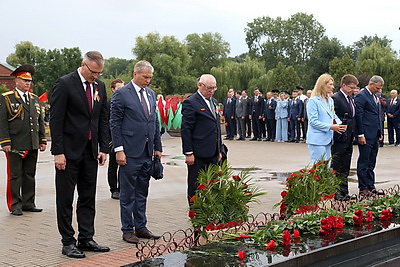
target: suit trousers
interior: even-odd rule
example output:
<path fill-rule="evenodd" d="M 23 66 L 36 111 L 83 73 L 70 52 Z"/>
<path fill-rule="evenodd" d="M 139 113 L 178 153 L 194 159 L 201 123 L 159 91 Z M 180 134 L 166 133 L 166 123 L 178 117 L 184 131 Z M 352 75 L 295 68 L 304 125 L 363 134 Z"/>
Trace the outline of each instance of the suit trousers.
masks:
<path fill-rule="evenodd" d="M 396 145 L 400 144 L 400 129 L 398 123 L 399 125 L 399 119 L 397 118 L 389 118 L 387 119 L 388 125 L 388 138 L 389 144 L 393 144 L 395 143 Z M 394 133 L 396 135 L 396 139 L 395 141 Z"/>
<path fill-rule="evenodd" d="M 353 134 L 350 135 L 345 142 L 334 142 L 331 148 L 332 159 L 331 164 L 331 168 L 337 171 L 337 177 L 343 182 L 340 186 L 340 192 L 343 196 L 349 194 L 348 187 L 348 178 L 350 170 L 352 156 L 353 150 Z"/>
<path fill-rule="evenodd" d="M 281 118 L 277 120 L 276 129 L 276 141 L 281 141 L 285 142 L 288 141 L 288 123 L 287 118 Z"/>
<path fill-rule="evenodd" d="M 66 170 L 60 170 L 56 169 L 56 198 L 57 216 L 58 230 L 62 237 L 62 242 L 64 246 L 77 243 L 74 237 L 75 232 L 72 226 L 72 216 L 73 208 L 72 206 L 74 198 L 75 186 L 77 189 L 78 195 L 76 211 L 78 226 L 78 240 L 84 242 L 92 240 L 94 233 L 95 204 L 96 192 L 97 178 L 98 162 L 93 156 L 91 141 L 88 141 L 86 146 L 81 156 L 76 160 L 66 159 Z"/>
<path fill-rule="evenodd" d="M 247 136 L 250 137 L 251 137 L 252 131 L 252 126 L 251 128 L 252 123 L 249 117 L 250 116 L 245 116 L 245 121 L 247 132 Z"/>
<path fill-rule="evenodd" d="M 242 117 L 238 117 L 236 118 L 238 133 L 240 138 L 245 138 L 246 136 L 246 126 L 245 119 L 242 119 Z"/>
<path fill-rule="evenodd" d="M 267 138 L 273 140 L 275 140 L 276 128 L 276 120 L 274 119 L 266 119 L 267 132 L 268 132 Z"/>
<path fill-rule="evenodd" d="M 211 164 L 217 164 L 218 162 L 218 157 L 217 155 L 215 156 L 210 158 L 206 158 L 196 157 L 195 155 L 195 161 L 193 165 L 188 165 L 188 190 L 187 192 L 188 202 L 190 206 L 190 199 L 194 196 L 196 191 L 199 184 L 197 179 L 198 179 L 199 174 L 200 170 L 204 170 Z"/>
<path fill-rule="evenodd" d="M 314 164 L 322 160 L 329 160 L 331 153 L 331 144 L 325 145 L 318 145 L 308 144 L 308 148 L 310 155 L 311 163 Z"/>
<path fill-rule="evenodd" d="M 8 175 L 9 179 L 7 185 L 7 203 L 10 211 L 13 211 L 17 209 L 30 209 L 35 207 L 35 178 L 38 150 L 29 150 L 27 155 L 23 158 L 18 154 L 11 152 L 7 153 L 9 171 Z"/>
<path fill-rule="evenodd" d="M 231 118 L 232 117 L 227 117 L 225 118 L 226 122 L 226 129 L 227 137 L 229 138 L 233 138 L 236 134 L 236 120 Z"/>
<path fill-rule="evenodd" d="M 376 140 L 371 140 L 367 139 L 367 143 L 364 145 L 358 145 L 359 153 L 357 164 L 357 174 L 359 186 L 359 190 L 369 189 L 370 190 L 375 189 L 375 177 L 374 170 L 376 163 L 377 153 L 378 155 L 379 143 L 378 138 L 374 139 Z"/>
<path fill-rule="evenodd" d="M 116 153 L 112 151 L 110 151 L 109 156 L 108 175 L 108 182 L 110 190 L 112 193 L 115 192 L 119 192 L 119 184 L 117 172 L 118 172 L 118 165 L 116 161 Z"/>
<path fill-rule="evenodd" d="M 120 207 L 121 225 L 122 223 L 121 231 L 124 233 L 128 233 L 136 231 L 142 231 L 146 230 L 147 219 L 146 216 L 146 208 L 150 177 L 150 176 L 146 170 L 149 170 L 153 158 L 148 154 L 147 146 L 139 158 L 135 158 L 127 157 L 127 164 L 119 167 L 120 195 Z"/>
<path fill-rule="evenodd" d="M 291 118 L 290 123 L 290 140 L 299 141 L 300 141 L 300 122 L 294 117 L 295 118 Z"/>
<path fill-rule="evenodd" d="M 260 121 L 258 117 L 259 116 L 252 116 L 252 123 L 253 133 L 253 137 L 259 139 L 257 138 L 261 138 L 261 128 Z"/>

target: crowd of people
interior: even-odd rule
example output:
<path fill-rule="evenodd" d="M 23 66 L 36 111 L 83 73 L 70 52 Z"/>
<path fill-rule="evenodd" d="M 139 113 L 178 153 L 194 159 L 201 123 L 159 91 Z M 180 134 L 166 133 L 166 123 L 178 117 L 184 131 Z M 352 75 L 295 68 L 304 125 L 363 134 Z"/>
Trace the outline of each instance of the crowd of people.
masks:
<path fill-rule="evenodd" d="M 49 120 L 52 141 L 51 152 L 54 156 L 57 222 L 62 244 L 62 254 L 74 258 L 85 258 L 84 251 L 107 252 L 110 248 L 93 241 L 94 231 L 95 205 L 98 167 L 106 164 L 108 154 L 110 155 L 109 178 L 111 197 L 119 200 L 120 206 L 122 239 L 129 243 L 138 243 L 139 238 L 158 239 L 146 226 L 146 205 L 153 159 L 162 157 L 161 137 L 157 111 L 157 100 L 155 92 L 148 87 L 155 71 L 151 63 L 143 60 L 136 63 L 132 73 L 133 79 L 125 85 L 121 79 L 112 82 L 113 96 L 108 102 L 105 85 L 99 78 L 104 68 L 104 59 L 100 52 L 90 51 L 85 54 L 80 66 L 74 71 L 58 79 L 55 83 L 50 105 Z M 387 115 L 389 145 L 400 145 L 399 127 L 400 105 L 396 90 L 392 90 L 390 100 L 381 93 L 385 81 L 379 76 L 373 76 L 366 87 L 358 91 L 358 79 L 352 75 L 345 75 L 340 82 L 340 89 L 333 95 L 334 79 L 328 74 L 323 74 L 318 79 L 313 89 L 303 94 L 303 88 L 297 86 L 292 92 L 290 97 L 288 92 L 269 91 L 264 98 L 262 90 L 255 88 L 253 97 L 248 97 L 246 90 L 239 92 L 229 89 L 222 114 L 226 124 L 226 139 L 237 140 L 291 142 L 307 142 L 311 161 L 329 160 L 343 182 L 335 196 L 336 200 L 349 200 L 347 181 L 349 173 L 354 141 L 358 143 L 359 153 L 357 168 L 360 195 L 371 195 L 384 193 L 375 188 L 374 170 L 379 146 L 383 144 L 383 123 Z M 30 92 L 34 67 L 26 63 L 14 71 L 16 88 L 0 96 L 0 144 L 6 155 L 8 168 L 7 189 L 7 204 L 12 215 L 21 216 L 25 212 L 42 212 L 35 204 L 35 176 L 38 150 L 45 151 L 47 142 L 44 129 L 45 123 L 37 95 Z M 182 120 L 181 127 L 182 149 L 187 167 L 187 198 L 190 205 L 198 185 L 197 178 L 200 170 L 204 170 L 208 165 L 220 162 L 226 154 L 226 148 L 222 141 L 219 103 L 213 96 L 217 88 L 217 79 L 210 74 L 203 74 L 196 81 L 197 90 L 182 102 Z M 78 195 L 76 206 L 78 233 L 76 237 L 72 221 L 75 190 Z"/>

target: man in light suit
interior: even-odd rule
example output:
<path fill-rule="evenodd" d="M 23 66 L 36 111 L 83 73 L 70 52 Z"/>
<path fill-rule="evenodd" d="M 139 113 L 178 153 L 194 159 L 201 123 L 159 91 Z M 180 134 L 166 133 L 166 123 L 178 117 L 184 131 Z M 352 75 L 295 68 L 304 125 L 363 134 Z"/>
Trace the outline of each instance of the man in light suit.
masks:
<path fill-rule="evenodd" d="M 399 126 L 400 118 L 400 100 L 398 96 L 397 90 L 392 90 L 390 93 L 391 97 L 386 107 L 387 120 L 388 124 L 388 133 L 389 145 L 394 145 L 394 141 L 397 146 L 399 146 L 400 144 L 400 130 Z M 396 135 L 396 143 L 394 136 L 394 132 Z"/>
<path fill-rule="evenodd" d="M 221 137 L 220 120 L 219 115 L 215 108 L 218 104 L 217 100 L 212 97 L 217 88 L 215 77 L 209 74 L 203 74 L 199 79 L 197 83 L 198 91 L 185 100 L 182 104 L 182 118 L 181 133 L 183 152 L 188 169 L 188 188 L 187 192 L 189 204 L 191 199 L 195 194 L 198 184 L 197 180 L 200 169 L 206 169 L 209 164 L 216 164 L 222 159 L 221 150 L 222 144 Z"/>
<path fill-rule="evenodd" d="M 237 126 L 239 137 L 237 140 L 245 140 L 246 134 L 246 124 L 245 119 L 248 115 L 248 102 L 246 99 L 242 98 L 241 93 L 239 90 L 236 94 L 235 114 L 236 118 Z"/>
<path fill-rule="evenodd" d="M 367 86 L 355 96 L 356 114 L 356 131 L 358 138 L 359 157 L 357 163 L 357 173 L 359 186 L 359 191 L 360 195 L 382 194 L 382 192 L 377 191 L 374 184 L 375 180 L 374 168 L 375 168 L 379 145 L 379 140 L 382 139 L 383 132 L 381 116 L 381 105 L 379 99 L 375 94 L 384 86 L 384 81 L 382 77 L 375 75 L 370 80 Z"/>
<path fill-rule="evenodd" d="M 341 78 L 341 87 L 339 91 L 335 93 L 332 97 L 334 101 L 335 112 L 341 121 L 347 125 L 347 131 L 341 134 L 334 132 L 334 141 L 331 150 L 332 157 L 331 168 L 337 171 L 337 176 L 341 179 L 342 183 L 340 186 L 340 190 L 335 194 L 335 199 L 338 200 L 345 201 L 350 199 L 348 188 L 348 177 L 350 170 L 351 161 L 353 150 L 353 145 L 355 126 L 355 122 L 354 118 L 355 114 L 355 108 L 352 96 L 353 91 L 356 87 L 357 89 L 358 81 L 354 75 L 348 74 Z"/>
<path fill-rule="evenodd" d="M 120 167 L 119 175 L 120 183 L 120 197 L 121 227 L 123 240 L 129 243 L 138 243 L 138 238 L 157 239 L 160 237 L 151 233 L 146 226 L 147 221 L 146 216 L 146 206 L 150 177 L 149 173 L 153 155 L 161 159 L 162 149 L 159 127 L 156 110 L 156 93 L 148 87 L 153 76 L 154 67 L 148 62 L 143 60 L 135 63 L 133 74 L 133 80 L 125 86 L 114 92 L 111 101 L 111 110 L 110 123 L 113 146 L 113 148 L 116 153 L 116 160 Z"/>
<path fill-rule="evenodd" d="M 82 258 L 86 256 L 81 250 L 100 252 L 108 252 L 109 248 L 98 244 L 93 240 L 94 230 L 95 206 L 97 175 L 98 165 L 103 166 L 106 161 L 109 148 L 108 112 L 107 97 L 104 83 L 98 79 L 102 72 L 104 65 L 104 58 L 98 51 L 91 51 L 86 53 L 80 67 L 75 71 L 58 79 L 54 86 L 51 101 L 50 123 L 52 142 L 51 151 L 54 156 L 56 172 L 56 190 L 57 222 L 63 245 L 62 254 L 74 258 Z M 74 236 L 75 232 L 72 226 L 72 216 L 75 187 L 77 187 L 78 197 L 76 212 L 79 232 L 78 239 L 78 247 Z"/>

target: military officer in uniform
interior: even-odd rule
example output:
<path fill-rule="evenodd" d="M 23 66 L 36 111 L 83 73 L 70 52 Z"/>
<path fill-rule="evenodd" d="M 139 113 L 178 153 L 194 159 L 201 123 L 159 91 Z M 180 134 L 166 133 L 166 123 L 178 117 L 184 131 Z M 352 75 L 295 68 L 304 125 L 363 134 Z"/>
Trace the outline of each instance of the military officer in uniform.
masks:
<path fill-rule="evenodd" d="M 32 84 L 32 76 L 35 70 L 33 66 L 29 64 L 24 64 L 16 69 L 11 75 L 15 77 L 16 88 L 12 91 L 7 92 L 2 94 L 0 98 L 0 143 L 2 150 L 6 153 L 7 163 L 7 202 L 8 208 L 12 215 L 20 216 L 23 215 L 23 211 L 36 212 L 43 211 L 35 206 L 35 178 L 38 150 L 45 151 L 47 141 L 45 136 L 44 121 L 42 116 L 38 97 L 29 91 Z"/>

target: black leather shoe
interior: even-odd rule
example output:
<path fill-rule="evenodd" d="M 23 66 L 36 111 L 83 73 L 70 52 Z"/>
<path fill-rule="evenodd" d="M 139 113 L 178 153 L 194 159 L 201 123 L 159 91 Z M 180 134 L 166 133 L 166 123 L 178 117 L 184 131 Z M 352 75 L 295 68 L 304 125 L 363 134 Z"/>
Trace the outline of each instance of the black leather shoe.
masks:
<path fill-rule="evenodd" d="M 381 196 L 385 195 L 384 191 L 380 190 L 373 189 L 369 191 L 372 192 L 370 193 L 377 195 L 381 195 Z"/>
<path fill-rule="evenodd" d="M 160 237 L 161 236 L 153 235 L 150 231 L 146 229 L 147 230 L 136 232 L 135 231 L 135 235 L 139 238 L 152 239 L 159 239 Z"/>
<path fill-rule="evenodd" d="M 63 246 L 62 250 L 62 254 L 67 256 L 71 258 L 84 258 L 85 256 L 85 255 L 82 251 L 77 248 L 75 244 L 70 244 L 72 245 Z"/>
<path fill-rule="evenodd" d="M 78 246 L 77 247 L 82 250 L 85 251 L 102 252 L 106 252 L 110 251 L 110 248 L 106 246 L 102 246 L 98 244 L 93 240 L 89 240 L 91 241 L 83 242 L 78 242 Z"/>
<path fill-rule="evenodd" d="M 344 195 L 340 194 L 335 194 L 334 199 L 340 201 L 347 201 L 351 199 L 351 198 L 348 194 Z"/>
<path fill-rule="evenodd" d="M 120 192 L 116 191 L 115 191 L 113 193 L 112 191 L 111 198 L 114 199 L 120 199 Z"/>
<path fill-rule="evenodd" d="M 23 211 L 36 212 L 41 212 L 44 210 L 39 208 L 34 207 L 33 208 L 27 209 L 23 209 Z"/>
<path fill-rule="evenodd" d="M 21 209 L 15 209 L 17 210 L 13 210 L 11 213 L 12 215 L 19 216 L 23 215 L 23 213 Z"/>

